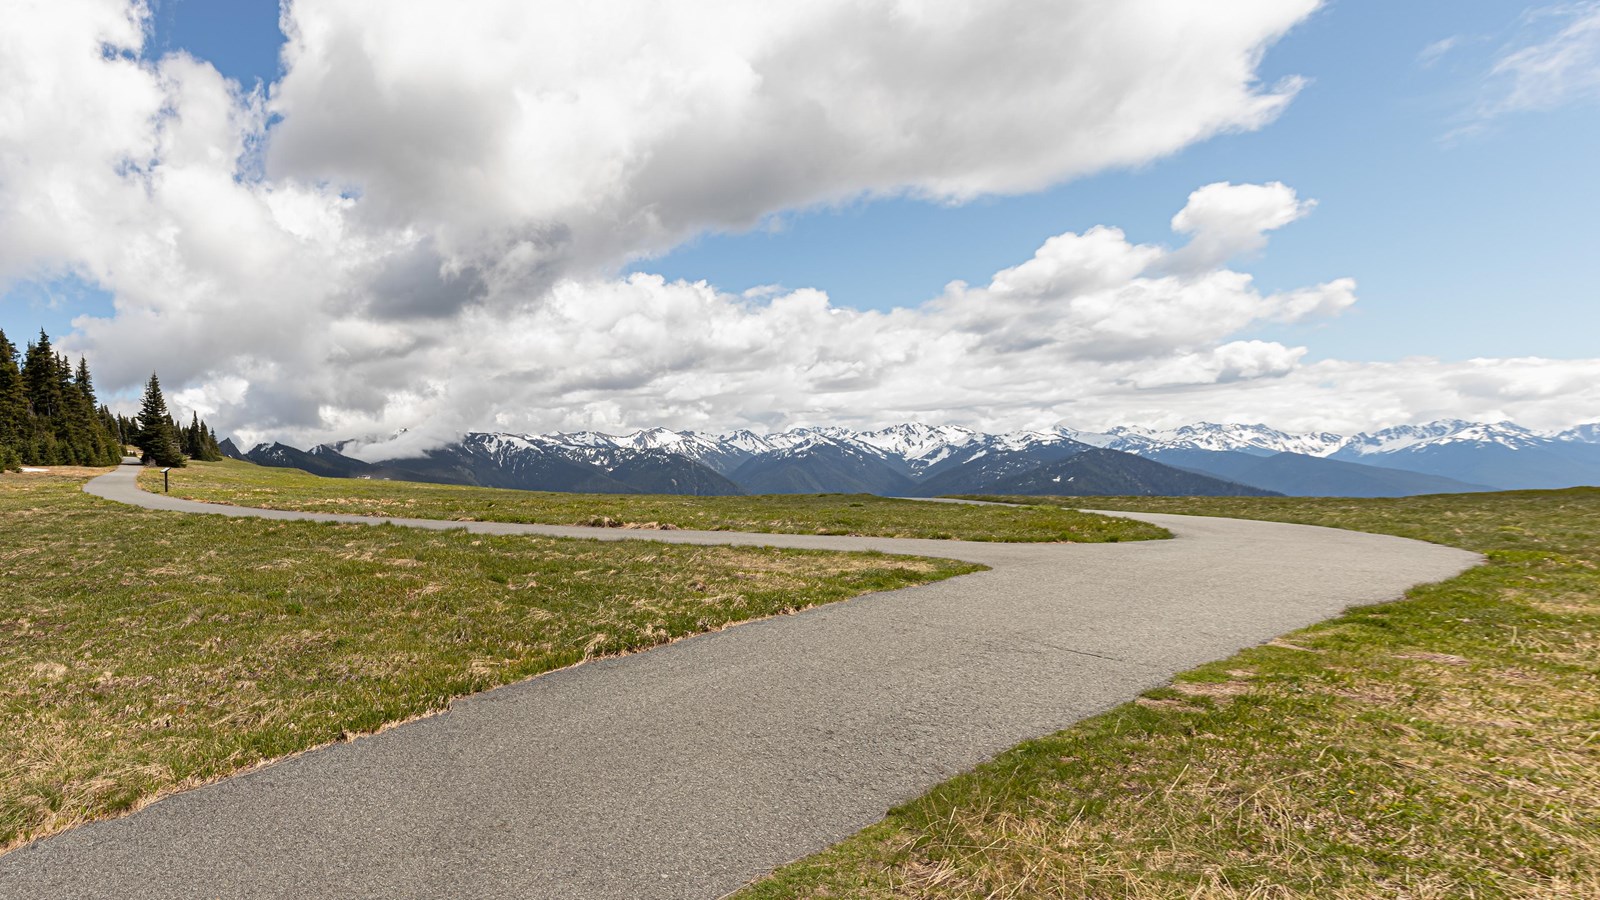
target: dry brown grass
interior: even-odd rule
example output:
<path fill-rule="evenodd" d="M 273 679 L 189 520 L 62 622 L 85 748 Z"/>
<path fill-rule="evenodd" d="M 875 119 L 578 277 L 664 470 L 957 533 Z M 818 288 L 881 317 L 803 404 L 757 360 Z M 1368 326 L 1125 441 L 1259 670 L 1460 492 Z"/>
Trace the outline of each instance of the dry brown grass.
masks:
<path fill-rule="evenodd" d="M 139 808 L 155 798 L 270 760 L 436 712 L 452 698 L 599 656 L 632 652 L 733 623 L 974 570 L 970 565 L 905 557 L 467 535 L 395 528 L 226 519 L 140 510 L 89 498 L 75 477 L 0 475 L 0 585 L 0 850 L 90 819 Z"/>
<path fill-rule="evenodd" d="M 1435 539 L 1489 553 L 1490 563 L 1445 583 L 1415 589 L 1404 601 L 1361 609 L 1190 673 L 1171 686 L 1053 736 L 1026 743 L 900 808 L 858 836 L 746 889 L 738 897 L 1099 898 L 1561 898 L 1600 896 L 1600 517 L 1600 490 L 1383 501 L 1113 501 L 1127 507 L 1326 522 Z"/>
<path fill-rule="evenodd" d="M 606 495 L 539 492 L 376 480 L 320 478 L 298 470 L 260 467 L 231 460 L 216 464 L 198 463 L 172 473 L 173 495 L 210 502 L 302 511 L 428 518 L 449 521 L 499 521 L 614 528 L 726 530 L 754 532 L 1037 542 L 1103 542 L 1156 539 L 1170 536 L 1162 529 L 1147 524 L 1050 506 L 964 506 L 924 503 L 864 495 L 784 495 L 713 497 L 666 495 Z M 146 472 L 140 481 L 149 489 L 159 489 L 160 475 Z"/>

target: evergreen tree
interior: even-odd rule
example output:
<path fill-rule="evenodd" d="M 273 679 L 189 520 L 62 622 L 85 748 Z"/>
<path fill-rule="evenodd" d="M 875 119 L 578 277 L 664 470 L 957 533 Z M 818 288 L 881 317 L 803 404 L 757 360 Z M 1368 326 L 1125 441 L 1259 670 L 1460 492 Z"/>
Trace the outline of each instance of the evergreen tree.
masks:
<path fill-rule="evenodd" d="M 73 381 L 74 401 L 79 411 L 78 415 L 87 434 L 85 449 L 91 465 L 115 465 L 120 461 L 121 451 L 114 427 L 108 427 L 104 413 L 104 407 L 100 407 L 94 392 L 91 376 L 85 358 L 80 356 Z"/>
<path fill-rule="evenodd" d="M 110 440 L 118 461 L 122 458 L 124 442 L 121 422 L 121 417 L 112 413 L 108 406 L 101 404 L 98 409 L 98 414 L 103 430 Z"/>
<path fill-rule="evenodd" d="M 0 329 L 0 471 L 18 468 L 23 462 L 24 448 L 32 444 L 32 423 L 23 377 L 17 362 L 17 350 Z"/>
<path fill-rule="evenodd" d="M 84 401 L 82 393 L 74 383 L 72 366 L 64 355 L 57 355 L 56 360 L 57 390 L 60 406 L 55 425 L 61 456 L 60 462 L 69 465 L 96 465 L 102 456 L 95 433 L 93 407 Z"/>
<path fill-rule="evenodd" d="M 58 360 L 47 334 L 41 330 L 38 343 L 29 344 L 23 364 L 22 372 L 29 403 L 33 414 L 42 419 L 54 420 L 61 411 L 61 377 L 58 371 Z"/>
<path fill-rule="evenodd" d="M 193 459 L 210 462 L 219 461 L 223 458 L 219 447 L 212 432 L 203 420 L 199 420 L 196 413 L 190 426 L 191 440 L 193 450 L 189 453 Z"/>
<path fill-rule="evenodd" d="M 60 434 L 62 406 L 61 383 L 58 359 L 54 352 L 47 335 L 41 330 L 38 343 L 30 344 L 24 357 L 22 375 L 32 418 L 32 440 L 21 454 L 24 462 L 39 465 L 56 465 L 70 462 L 68 450 L 63 445 Z"/>
<path fill-rule="evenodd" d="M 199 458 L 201 452 L 199 434 L 199 421 L 197 411 L 192 411 L 190 424 L 182 429 L 181 436 L 181 445 L 186 455 L 193 459 Z"/>
<path fill-rule="evenodd" d="M 214 436 L 195 413 L 188 428 L 180 427 L 167 409 L 157 378 L 152 374 L 139 417 L 130 418 L 114 413 L 97 399 L 86 358 L 80 357 L 75 367 L 68 358 L 55 352 L 48 335 L 41 329 L 37 343 L 30 343 L 20 362 L 16 346 L 0 330 L 0 470 L 26 465 L 114 465 L 121 459 L 126 445 L 139 446 L 145 461 L 170 466 L 183 466 L 185 446 L 199 459 L 221 459 Z"/>
<path fill-rule="evenodd" d="M 176 427 L 168 411 L 157 375 L 153 372 L 145 390 L 138 416 L 138 430 L 135 442 L 142 452 L 144 463 L 164 466 L 182 466 L 185 462 Z"/>

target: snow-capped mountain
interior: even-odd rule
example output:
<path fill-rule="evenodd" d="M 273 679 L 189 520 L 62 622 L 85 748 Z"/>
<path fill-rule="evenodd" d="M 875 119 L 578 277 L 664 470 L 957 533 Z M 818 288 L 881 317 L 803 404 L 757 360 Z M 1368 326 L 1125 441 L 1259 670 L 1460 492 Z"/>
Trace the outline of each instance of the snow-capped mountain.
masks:
<path fill-rule="evenodd" d="M 1600 444 L 1600 423 L 1582 425 L 1559 432 L 1537 432 L 1511 422 L 1481 423 L 1455 419 L 1446 419 L 1419 425 L 1404 425 L 1346 436 L 1328 432 L 1286 432 L 1260 424 L 1234 424 L 1198 423 L 1165 430 L 1123 425 L 1101 433 L 1060 429 L 1069 437 L 1092 445 L 1138 453 L 1157 450 L 1201 450 L 1215 452 L 1235 451 L 1263 455 L 1288 452 L 1311 456 L 1349 458 L 1394 453 L 1418 447 L 1466 443 L 1503 446 L 1513 449 L 1545 445 L 1552 440 Z"/>
<path fill-rule="evenodd" d="M 865 493 L 902 496 L 914 491 L 914 482 L 893 463 L 894 458 L 872 445 L 830 436 L 815 430 L 797 442 L 752 456 L 729 476 L 750 493 Z"/>
<path fill-rule="evenodd" d="M 1404 426 L 1356 436 L 1330 458 L 1431 474 L 1504 489 L 1541 489 L 1600 484 L 1600 444 L 1584 441 L 1580 431 L 1571 439 L 1538 433 L 1509 422 L 1475 423 L 1458 420 L 1445 420 L 1420 426 Z"/>
<path fill-rule="evenodd" d="M 1486 424 L 1451 419 L 1437 421 L 1423 425 L 1398 426 L 1371 433 L 1362 433 L 1347 439 L 1337 450 L 1341 458 L 1355 458 L 1457 444 L 1497 445 L 1516 450 L 1548 443 L 1550 438 L 1509 422 Z"/>
<path fill-rule="evenodd" d="M 288 466 L 340 477 L 382 477 L 546 490 L 712 494 L 751 492 L 862 492 L 911 495 L 994 492 L 1003 487 L 1080 494 L 1115 492 L 1131 485 L 1206 493 L 1259 489 L 1294 494 L 1364 496 L 1600 484 L 1600 422 L 1542 434 L 1514 424 L 1444 420 L 1347 436 L 1323 432 L 1287 432 L 1259 424 L 1198 423 L 1164 430 L 1125 425 L 1100 432 L 1059 429 L 992 434 L 963 427 L 908 423 L 859 432 L 837 427 L 809 427 L 765 434 L 743 431 L 720 434 L 652 428 L 617 435 L 592 431 L 539 434 L 476 432 L 418 457 L 367 463 L 342 455 L 343 444 L 321 445 L 305 453 L 282 444 L 262 444 L 236 456 L 265 465 Z M 1184 472 L 1183 478 L 1158 476 L 1149 463 Z M 1071 466 L 1064 463 L 1091 450 L 1104 451 Z"/>
<path fill-rule="evenodd" d="M 1200 450 L 1214 452 L 1237 451 L 1259 456 L 1286 452 L 1314 456 L 1327 456 L 1340 448 L 1345 440 L 1342 436 L 1327 432 L 1304 433 L 1285 432 L 1260 424 L 1220 424 L 1203 422 L 1164 430 L 1135 427 L 1117 427 L 1103 433 L 1071 432 L 1075 439 L 1097 446 L 1140 454 L 1161 450 Z"/>
<path fill-rule="evenodd" d="M 1374 458 L 1420 448 L 1460 444 L 1493 445 L 1516 449 L 1545 446 L 1553 442 L 1600 443 L 1600 423 L 1553 433 L 1539 433 L 1512 423 L 1477 423 L 1460 420 L 1442 420 L 1422 425 L 1408 425 L 1348 436 L 1327 432 L 1288 432 L 1260 424 L 1197 423 L 1164 430 L 1122 425 L 1100 433 L 1067 429 L 990 434 L 963 427 L 908 423 L 867 431 L 851 431 L 840 427 L 798 428 L 762 435 L 746 430 L 717 435 L 655 428 L 619 435 L 585 432 L 503 436 L 561 449 L 573 458 L 604 464 L 614 450 L 659 450 L 688 458 L 727 475 L 751 458 L 769 453 L 833 443 L 846 445 L 884 460 L 915 480 L 928 476 L 953 463 L 965 464 L 991 453 L 1012 452 L 1054 445 L 1084 445 L 1144 455 L 1168 451 L 1240 452 L 1262 457 L 1284 453 L 1383 464 Z"/>
<path fill-rule="evenodd" d="M 848 430 L 799 428 L 763 436 L 745 430 L 722 435 L 710 435 L 692 431 L 674 431 L 659 427 L 617 435 L 588 431 L 583 432 L 520 436 L 524 440 L 539 441 L 566 453 L 569 457 L 610 469 L 634 458 L 635 454 L 651 451 L 667 453 L 693 461 L 725 476 L 731 473 L 747 460 L 755 456 L 849 435 Z"/>
<path fill-rule="evenodd" d="M 989 437 L 959 426 L 932 426 L 910 423 L 852 435 L 854 442 L 876 449 L 886 457 L 900 461 L 911 475 L 919 475 L 942 462 L 959 450 Z"/>
<path fill-rule="evenodd" d="M 1579 425 L 1563 431 L 1558 432 L 1553 435 L 1557 440 L 1574 443 L 1600 444 L 1600 422 Z"/>

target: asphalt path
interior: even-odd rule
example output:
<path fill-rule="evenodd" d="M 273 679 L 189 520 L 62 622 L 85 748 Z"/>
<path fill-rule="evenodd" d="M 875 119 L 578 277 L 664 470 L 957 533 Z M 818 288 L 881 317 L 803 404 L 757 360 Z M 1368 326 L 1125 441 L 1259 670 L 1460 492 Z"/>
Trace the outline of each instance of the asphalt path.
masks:
<path fill-rule="evenodd" d="M 1478 562 L 1475 554 L 1404 539 L 1305 526 L 1213 518 L 1118 513 L 1168 527 L 1176 540 L 1112 544 L 1016 544 L 682 531 L 654 532 L 291 513 L 198 503 L 139 491 L 135 466 L 126 466 L 87 485 L 93 495 L 150 508 L 232 516 L 375 523 L 487 533 L 881 551 L 963 559 L 986 564 L 989 571 L 745 624 L 629 656 L 595 661 L 455 701 L 445 713 L 295 757 L 160 801 L 131 816 L 85 825 L 0 857 L 0 897 L 296 897 L 717 898 L 781 864 L 846 838 L 898 804 L 1018 743 L 1120 704 L 1182 671 L 1362 604 L 1397 599 L 1408 586 L 1449 577 Z"/>

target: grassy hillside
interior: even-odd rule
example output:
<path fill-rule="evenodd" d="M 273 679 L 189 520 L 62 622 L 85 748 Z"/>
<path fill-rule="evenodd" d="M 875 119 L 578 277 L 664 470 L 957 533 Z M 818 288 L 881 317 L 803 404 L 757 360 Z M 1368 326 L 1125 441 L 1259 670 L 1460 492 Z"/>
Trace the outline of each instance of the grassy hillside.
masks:
<path fill-rule="evenodd" d="M 795 863 L 737 895 L 745 900 L 785 897 L 1405 898 L 1600 897 L 1600 488 L 1377 500 L 1095 498 L 1097 508 L 1219 515 L 1331 525 L 1429 540 L 1486 553 L 1489 563 L 1441 584 L 1419 587 L 1397 602 L 1363 608 L 1182 676 L 1175 684 L 1057 734 L 1027 743 L 891 812 L 885 820 L 822 854 Z"/>
<path fill-rule="evenodd" d="M 978 566 L 912 557 L 529 538 L 498 538 L 397 528 L 270 521 L 152 512 L 92 498 L 80 490 L 91 470 L 68 476 L 0 474 L 0 848 L 138 806 L 160 795 L 261 762 L 441 709 L 452 698 L 601 655 L 639 649 L 734 622 L 974 571 Z"/>
<path fill-rule="evenodd" d="M 975 507 L 891 499 L 867 495 L 786 495 L 723 497 L 569 494 L 374 480 L 319 478 L 298 470 L 263 467 L 231 460 L 220 463 L 197 463 L 171 473 L 171 494 L 203 501 L 292 510 L 437 519 L 724 530 L 775 533 L 884 536 L 987 541 L 1053 541 L 1098 542 L 1152 539 L 1169 536 L 1163 529 L 1129 520 L 1089 515 L 1058 507 Z M 140 477 L 146 489 L 160 490 L 160 473 L 151 470 Z"/>

